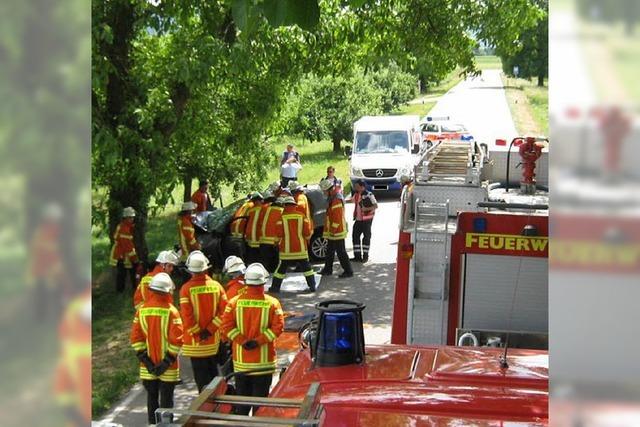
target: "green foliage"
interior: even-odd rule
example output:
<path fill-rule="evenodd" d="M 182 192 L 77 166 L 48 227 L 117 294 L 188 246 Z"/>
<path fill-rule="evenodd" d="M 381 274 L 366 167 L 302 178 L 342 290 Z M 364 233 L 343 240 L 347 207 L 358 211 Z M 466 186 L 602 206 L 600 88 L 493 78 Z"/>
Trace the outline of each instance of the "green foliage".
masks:
<path fill-rule="evenodd" d="M 397 64 L 392 63 L 387 67 L 383 68 L 371 73 L 371 78 L 376 87 L 379 89 L 382 95 L 382 109 L 383 113 L 387 114 L 410 101 L 416 97 L 418 93 L 418 79 L 415 75 L 402 71 Z"/>
<path fill-rule="evenodd" d="M 538 5 L 544 13 L 536 25 L 523 31 L 520 35 L 516 42 L 518 49 L 514 51 L 498 51 L 502 61 L 503 70 L 507 75 L 514 76 L 514 66 L 518 67 L 518 76 L 524 78 L 537 77 L 539 86 L 544 86 L 544 80 L 548 75 L 548 0 L 537 0 Z"/>
<path fill-rule="evenodd" d="M 637 0 L 577 0 L 576 3 L 578 12 L 581 17 L 590 20 L 608 23 L 622 22 L 624 25 L 626 35 L 632 35 L 640 18 L 640 5 Z"/>

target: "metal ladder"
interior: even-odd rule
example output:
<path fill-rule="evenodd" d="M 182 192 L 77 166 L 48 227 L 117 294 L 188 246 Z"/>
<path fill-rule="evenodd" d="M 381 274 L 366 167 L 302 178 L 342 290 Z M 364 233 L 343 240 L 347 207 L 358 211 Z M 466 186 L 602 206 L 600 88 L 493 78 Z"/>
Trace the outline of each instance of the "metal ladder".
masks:
<path fill-rule="evenodd" d="M 431 203 L 417 199 L 415 207 L 414 252 L 410 273 L 413 278 L 413 285 L 410 289 L 410 301 L 412 301 L 411 320 L 411 342 L 427 344 L 446 344 L 449 261 L 449 202 L 443 203 Z"/>
<path fill-rule="evenodd" d="M 161 408 L 156 410 L 157 427 L 197 426 L 298 426 L 311 427 L 319 425 L 322 407 L 319 403 L 319 383 L 311 383 L 303 400 L 297 399 L 263 397 L 253 397 L 233 395 L 217 394 L 220 390 L 226 389 L 226 381 L 224 377 L 216 377 L 203 391 L 191 405 L 189 409 Z M 300 408 L 297 417 L 293 418 L 238 415 L 229 413 L 217 412 L 224 405 L 252 406 L 290 408 Z M 206 403 L 214 404 L 214 411 L 204 411 L 199 409 Z M 187 420 L 178 422 L 171 420 L 177 416 L 186 416 Z"/>
<path fill-rule="evenodd" d="M 479 185 L 479 168 L 475 166 L 474 147 L 473 142 L 457 142 L 442 141 L 427 151 L 416 167 L 415 176 L 417 184 L 434 184 L 445 183 L 451 185 Z"/>

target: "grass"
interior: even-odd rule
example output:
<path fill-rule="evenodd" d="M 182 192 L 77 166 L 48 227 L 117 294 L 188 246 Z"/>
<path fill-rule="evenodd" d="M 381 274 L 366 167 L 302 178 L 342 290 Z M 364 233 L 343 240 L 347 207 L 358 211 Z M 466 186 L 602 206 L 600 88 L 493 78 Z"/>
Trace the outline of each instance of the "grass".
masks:
<path fill-rule="evenodd" d="M 476 65 L 479 70 L 492 69 L 497 69 L 502 70 L 502 64 L 501 60 L 498 56 L 490 55 L 483 55 L 477 56 L 475 58 Z"/>
<path fill-rule="evenodd" d="M 110 244 L 107 235 L 95 229 L 92 241 L 92 269 L 94 280 L 92 292 L 93 298 L 92 345 L 92 398 L 94 419 L 104 414 L 134 384 L 138 381 L 137 368 L 137 361 L 129 345 L 129 333 L 134 312 L 131 292 L 117 295 L 108 263 Z M 350 184 L 348 178 L 348 159 L 341 153 L 333 153 L 331 141 L 310 142 L 292 138 L 282 138 L 272 142 L 271 148 L 278 158 L 289 142 L 293 143 L 300 154 L 303 167 L 299 174 L 299 181 L 303 183 L 318 183 L 326 174 L 326 166 L 333 165 L 336 169 L 336 175 L 345 181 L 345 192 L 350 191 Z M 173 192 L 175 203 L 167 205 L 158 215 L 149 219 L 146 237 L 151 254 L 155 254 L 161 250 L 172 247 L 177 241 L 175 220 L 183 192 L 183 186 L 177 186 Z M 279 164 L 274 164 L 258 188 L 263 189 L 272 181 L 279 179 Z M 221 190 L 224 205 L 229 204 L 238 198 L 229 186 Z"/>
<path fill-rule="evenodd" d="M 503 76 L 503 82 L 507 99 L 517 132 L 521 135 L 548 135 L 548 86 L 541 87 L 537 86 L 537 79 L 530 80 Z"/>
<path fill-rule="evenodd" d="M 409 115 L 407 114 L 423 116 L 429 113 L 438 101 L 438 99 L 461 81 L 462 81 L 461 70 L 457 68 L 453 71 L 443 80 L 428 87 L 426 91 L 410 103 L 399 108 L 391 114 L 404 115 Z"/>

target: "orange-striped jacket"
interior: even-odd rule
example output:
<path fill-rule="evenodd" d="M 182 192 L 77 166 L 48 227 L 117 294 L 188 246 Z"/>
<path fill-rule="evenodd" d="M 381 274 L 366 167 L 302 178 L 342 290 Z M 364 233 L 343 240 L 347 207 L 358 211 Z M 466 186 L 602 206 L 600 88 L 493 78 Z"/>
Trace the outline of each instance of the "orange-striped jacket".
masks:
<path fill-rule="evenodd" d="M 171 303 L 172 295 L 151 292 L 147 300 L 137 309 L 133 322 L 130 339 L 133 349 L 137 352 L 146 351 L 154 364 L 159 364 L 168 352 L 177 358 L 165 373 L 158 377 L 148 371 L 144 364 L 140 362 L 139 375 L 142 380 L 153 380 L 158 379 L 169 382 L 179 382 L 179 363 L 177 359 L 183 340 L 183 326 L 179 312 Z"/>
<path fill-rule="evenodd" d="M 154 269 L 149 272 L 142 278 L 135 291 L 133 298 L 133 304 L 136 309 L 146 300 L 150 292 L 149 290 L 149 286 L 153 277 L 158 273 L 163 272 L 163 267 L 158 263 L 154 268 Z"/>
<path fill-rule="evenodd" d="M 247 225 L 245 229 L 244 234 L 245 240 L 248 246 L 255 248 L 259 247 L 260 231 L 260 227 L 259 218 L 262 206 L 262 203 L 256 203 L 254 202 L 253 206 L 247 210 Z"/>
<path fill-rule="evenodd" d="M 132 268 L 132 264 L 138 261 L 137 255 L 133 240 L 134 228 L 134 223 L 128 219 L 123 219 L 118 226 L 117 226 L 113 237 L 114 243 L 112 247 L 110 258 L 110 266 L 117 266 L 118 261 L 123 260 L 125 268 Z"/>
<path fill-rule="evenodd" d="M 240 238 L 244 238 L 244 232 L 247 221 L 247 218 L 238 219 L 237 218 L 246 216 L 249 209 L 253 207 L 254 203 L 250 200 L 246 200 L 235 212 L 233 218 L 236 220 L 231 223 L 231 233 L 232 237 Z"/>
<path fill-rule="evenodd" d="M 235 372 L 241 372 L 266 369 L 261 374 L 275 371 L 276 361 L 275 340 L 282 333 L 284 326 L 284 317 L 280 303 L 276 298 L 264 294 L 263 286 L 248 286 L 246 291 L 243 295 L 239 295 L 232 299 L 227 306 L 223 318 L 222 329 L 232 343 L 232 352 Z M 259 346 L 251 350 L 246 350 L 241 345 L 248 340 L 256 340 Z"/>
<path fill-rule="evenodd" d="M 338 197 L 335 197 L 330 200 L 326 213 L 323 232 L 323 237 L 329 240 L 338 240 L 345 239 L 348 233 L 348 229 L 344 213 L 344 202 L 342 198 Z"/>
<path fill-rule="evenodd" d="M 179 215 L 177 221 L 178 232 L 181 249 L 181 260 L 184 262 L 192 251 L 200 249 L 200 246 L 195 237 L 195 231 L 190 215 Z"/>
<path fill-rule="evenodd" d="M 300 192 L 294 195 L 294 199 L 295 199 L 301 212 L 306 216 L 310 223 L 312 230 L 314 229 L 313 217 L 310 206 L 307 196 L 304 193 Z"/>
<path fill-rule="evenodd" d="M 312 234 L 311 226 L 305 215 L 301 213 L 297 205 L 286 205 L 282 213 L 282 223 L 278 228 L 277 233 L 279 240 L 279 257 L 283 260 L 293 260 L 308 259 L 308 250 L 307 243 Z"/>
<path fill-rule="evenodd" d="M 219 328 L 221 324 L 221 319 L 227 302 L 227 298 L 223 287 L 216 281 L 204 273 L 200 273 L 192 276 L 190 280 L 183 284 L 180 290 L 180 309 L 185 329 L 184 338 L 183 355 L 191 357 L 206 357 L 216 355 L 218 352 L 220 339 Z M 200 332 L 206 328 L 212 335 L 202 342 L 199 337 Z"/>
<path fill-rule="evenodd" d="M 225 290 L 228 301 L 229 301 L 236 296 L 244 294 L 246 291 L 247 286 L 244 281 L 244 277 L 245 276 L 241 275 L 231 280 L 226 284 L 226 290 Z"/>
<path fill-rule="evenodd" d="M 259 240 L 260 244 L 268 244 L 273 245 L 277 244 L 278 238 L 277 231 L 282 222 L 282 218 L 283 207 L 272 204 L 264 204 L 261 213 L 261 219 L 260 238 Z M 262 215 L 263 211 L 265 215 Z"/>

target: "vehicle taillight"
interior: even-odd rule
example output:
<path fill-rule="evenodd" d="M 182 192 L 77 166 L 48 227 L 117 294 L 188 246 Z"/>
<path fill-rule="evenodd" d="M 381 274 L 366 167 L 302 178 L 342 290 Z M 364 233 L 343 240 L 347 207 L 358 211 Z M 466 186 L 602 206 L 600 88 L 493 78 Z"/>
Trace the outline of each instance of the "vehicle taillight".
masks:
<path fill-rule="evenodd" d="M 413 244 L 403 244 L 401 247 L 401 255 L 403 259 L 411 259 L 413 255 L 414 251 L 414 247 Z"/>

